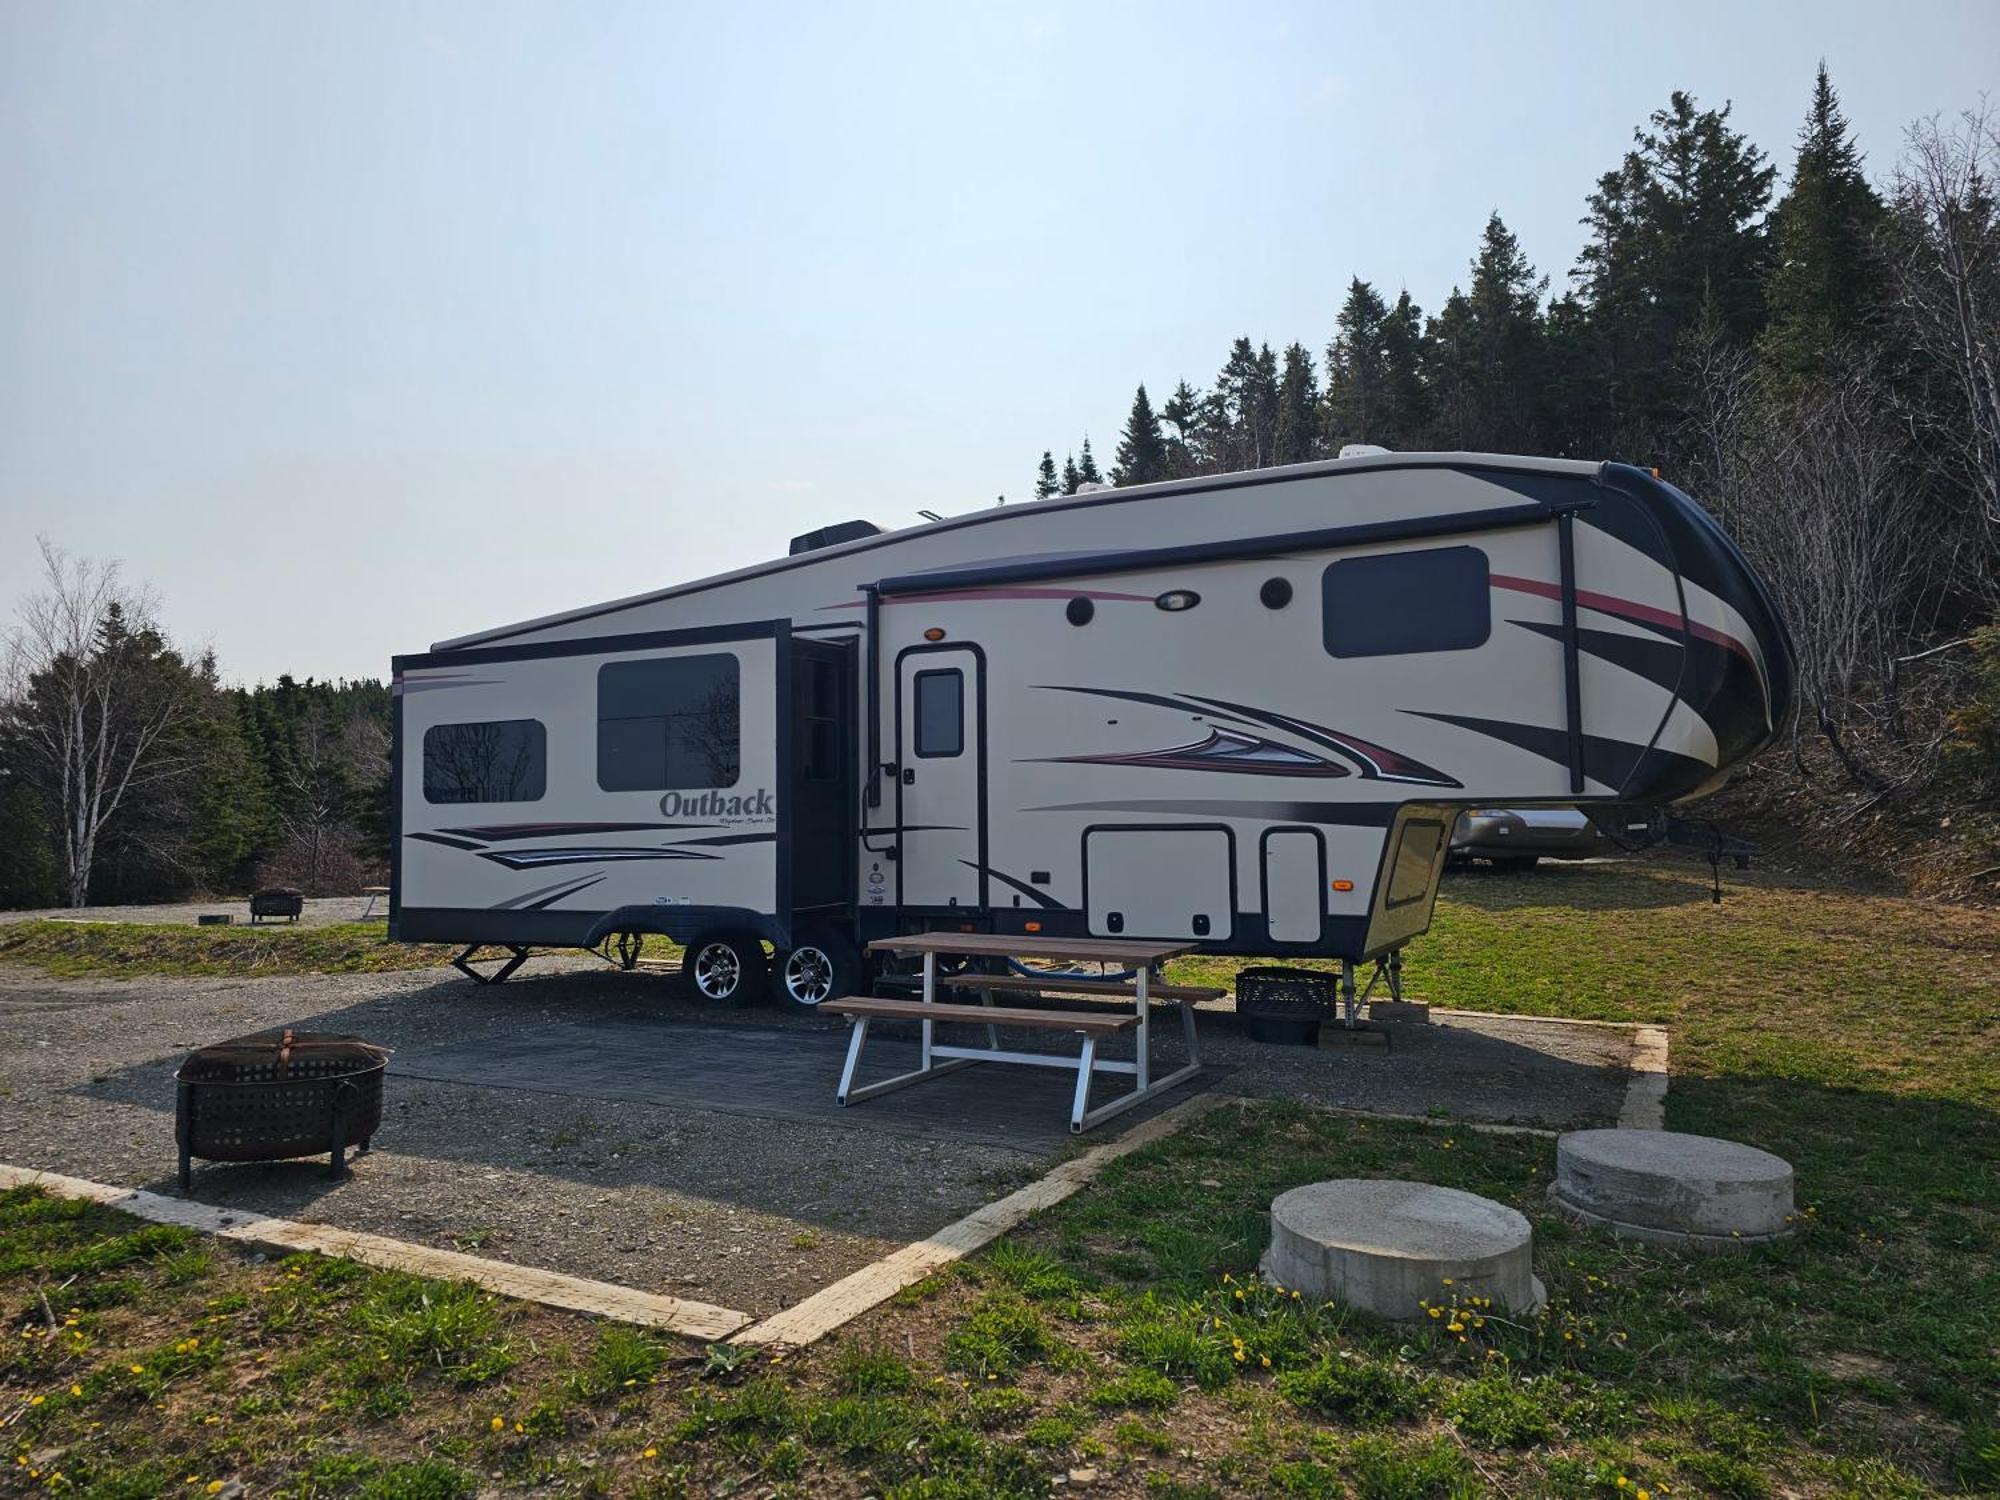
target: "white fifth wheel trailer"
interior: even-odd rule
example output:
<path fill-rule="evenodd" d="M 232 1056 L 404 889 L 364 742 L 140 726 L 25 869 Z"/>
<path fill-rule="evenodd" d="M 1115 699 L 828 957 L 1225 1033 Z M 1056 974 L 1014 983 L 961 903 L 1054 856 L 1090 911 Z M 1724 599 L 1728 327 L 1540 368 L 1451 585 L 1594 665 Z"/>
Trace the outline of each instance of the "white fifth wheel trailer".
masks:
<path fill-rule="evenodd" d="M 1790 707 L 1791 651 L 1777 608 L 1740 553 L 1699 505 L 1651 472 L 1626 465 L 1439 453 L 1372 456 L 1055 498 L 888 532 L 856 521 L 797 538 L 785 559 L 655 592 L 460 637 L 395 661 L 393 938 L 511 950 L 502 978 L 533 945 L 632 946 L 629 934 L 663 933 L 689 944 L 688 972 L 704 995 L 726 1001 L 761 991 L 771 945 L 778 998 L 806 1006 L 859 985 L 862 942 L 922 928 L 1184 940 L 1217 954 L 1381 959 L 1426 929 L 1457 811 L 1478 804 L 1658 805 L 1702 795 L 1776 736 Z"/>

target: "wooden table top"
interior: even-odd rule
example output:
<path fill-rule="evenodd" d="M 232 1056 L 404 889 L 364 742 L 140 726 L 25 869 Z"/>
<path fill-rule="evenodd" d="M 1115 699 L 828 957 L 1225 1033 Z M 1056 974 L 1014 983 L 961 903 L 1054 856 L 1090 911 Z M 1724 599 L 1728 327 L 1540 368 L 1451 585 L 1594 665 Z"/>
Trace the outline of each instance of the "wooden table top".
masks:
<path fill-rule="evenodd" d="M 930 932 L 874 940 L 867 945 L 870 950 L 914 954 L 932 953 L 971 956 L 1042 958 L 1151 965 L 1187 951 L 1195 945 L 1187 941 L 1156 941 L 1079 937 L 1053 937 L 975 933 Z"/>

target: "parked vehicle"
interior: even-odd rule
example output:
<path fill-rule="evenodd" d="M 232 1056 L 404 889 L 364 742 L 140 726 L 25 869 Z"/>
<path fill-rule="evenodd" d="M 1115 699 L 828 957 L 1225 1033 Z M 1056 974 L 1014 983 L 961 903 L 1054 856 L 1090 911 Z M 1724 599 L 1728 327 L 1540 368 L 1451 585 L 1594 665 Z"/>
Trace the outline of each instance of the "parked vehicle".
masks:
<path fill-rule="evenodd" d="M 1776 608 L 1738 551 L 1696 503 L 1646 470 L 1615 464 L 1442 453 L 1370 456 L 1009 505 L 894 532 L 854 521 L 794 539 L 790 556 L 736 572 L 457 638 L 395 661 L 393 937 L 469 945 L 597 945 L 618 934 L 660 932 L 685 942 L 696 988 L 720 1001 L 757 985 L 772 945 L 780 997 L 807 1006 L 854 985 L 865 940 L 923 927 L 1180 939 L 1211 953 L 1360 960 L 1390 954 L 1427 927 L 1453 824 L 1466 805 L 1666 803 L 1701 795 L 1776 736 L 1791 704 L 1790 649 Z"/>
<path fill-rule="evenodd" d="M 1478 858 L 1502 869 L 1531 869 L 1541 858 L 1581 859 L 1599 856 L 1611 850 L 1607 838 L 1583 811 L 1570 807 L 1509 808 L 1480 807 L 1464 810 L 1454 827 L 1449 852 L 1453 862 L 1466 863 Z"/>

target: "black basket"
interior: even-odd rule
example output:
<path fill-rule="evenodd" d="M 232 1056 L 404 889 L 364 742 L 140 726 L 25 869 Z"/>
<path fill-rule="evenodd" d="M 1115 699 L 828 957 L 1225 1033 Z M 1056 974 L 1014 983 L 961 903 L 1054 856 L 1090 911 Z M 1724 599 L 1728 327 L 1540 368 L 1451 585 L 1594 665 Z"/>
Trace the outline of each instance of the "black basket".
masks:
<path fill-rule="evenodd" d="M 1273 1043 L 1308 1046 L 1317 1044 L 1321 1023 L 1335 1014 L 1336 976 L 1326 972 L 1278 966 L 1260 966 L 1241 970 L 1236 979 L 1235 1004 L 1245 1034 L 1256 1040 Z"/>
<path fill-rule="evenodd" d="M 348 1146 L 365 1151 L 382 1118 L 384 1077 L 390 1049 L 350 1036 L 273 1030 L 210 1046 L 191 1053 L 177 1071 L 176 1137 L 180 1152 L 179 1175 L 183 1192 L 190 1186 L 191 1158 L 238 1162 L 275 1160 L 329 1152 L 331 1176 L 342 1175 Z"/>

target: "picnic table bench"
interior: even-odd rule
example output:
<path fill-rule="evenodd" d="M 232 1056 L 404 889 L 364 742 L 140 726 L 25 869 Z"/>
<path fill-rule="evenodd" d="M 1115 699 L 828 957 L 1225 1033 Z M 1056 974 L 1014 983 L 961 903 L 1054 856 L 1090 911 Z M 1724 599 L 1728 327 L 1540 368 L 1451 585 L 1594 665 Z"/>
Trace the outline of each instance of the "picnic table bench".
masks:
<path fill-rule="evenodd" d="M 876 940 L 870 951 L 920 955 L 924 961 L 921 1000 L 850 996 L 823 1002 L 819 1010 L 850 1019 L 850 1041 L 835 1099 L 843 1107 L 980 1063 L 1006 1063 L 1073 1070 L 1076 1076 L 1069 1127 L 1077 1134 L 1191 1077 L 1200 1067 L 1192 1007 L 1199 1000 L 1221 994 L 1205 987 L 1161 985 L 1155 972 L 1160 963 L 1190 946 L 1185 943 L 936 932 Z M 873 1019 L 915 1020 L 920 1024 L 921 1054 L 917 1069 L 858 1087 L 854 1081 Z M 1060 973 L 939 975 L 938 956 L 1032 958 L 1129 964 L 1134 972 L 1130 981 Z M 1186 1057 L 1182 1065 L 1158 1079 L 1152 1077 L 1149 1010 L 1155 998 L 1179 1004 Z M 1003 1049 L 997 1031 L 1002 1027 L 1076 1034 L 1083 1038 L 1077 1055 Z M 1112 998 L 1129 1001 L 1131 1010 L 999 1006 L 993 1002 L 996 992 Z M 1132 1076 L 1135 1088 L 1093 1111 L 1088 1105 L 1092 1082 L 1101 1074 Z M 935 1027 L 955 1023 L 985 1027 L 985 1046 L 939 1042 Z M 1133 1060 L 1098 1058 L 1098 1041 L 1129 1031 L 1137 1035 Z M 939 1001 L 942 988 L 980 991 L 980 1004 Z"/>

